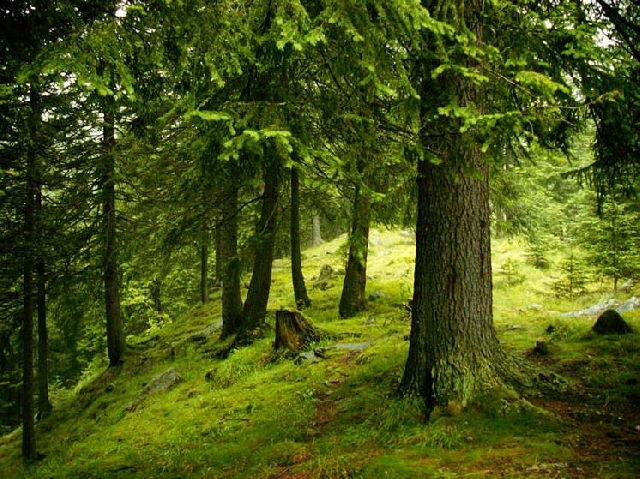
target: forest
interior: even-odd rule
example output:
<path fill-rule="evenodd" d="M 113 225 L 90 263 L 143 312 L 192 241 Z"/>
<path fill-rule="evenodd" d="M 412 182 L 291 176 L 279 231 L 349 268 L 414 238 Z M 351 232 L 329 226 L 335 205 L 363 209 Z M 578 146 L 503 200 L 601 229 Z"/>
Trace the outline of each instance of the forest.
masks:
<path fill-rule="evenodd" d="M 635 478 L 640 474 L 640 289 L 640 202 L 640 0 L 138 0 L 11 0 L 0 5 L 0 468 L 10 478 L 210 477 L 285 478 L 402 477 L 502 477 Z"/>

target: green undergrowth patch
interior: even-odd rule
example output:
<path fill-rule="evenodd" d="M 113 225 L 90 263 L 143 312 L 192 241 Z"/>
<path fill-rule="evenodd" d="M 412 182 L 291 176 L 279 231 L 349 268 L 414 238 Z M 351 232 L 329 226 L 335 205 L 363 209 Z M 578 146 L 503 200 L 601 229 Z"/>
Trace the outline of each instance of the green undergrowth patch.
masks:
<path fill-rule="evenodd" d="M 74 389 L 53 391 L 54 413 L 37 424 L 38 449 L 47 457 L 25 471 L 20 462 L 20 431 L 0 439 L 0 470 L 5 478 L 65 478 L 348 478 L 569 477 L 567 465 L 576 459 L 574 431 L 564 419 L 510 390 L 495 390 L 465 408 L 439 408 L 427 419 L 420 401 L 397 396 L 409 347 L 410 316 L 406 304 L 411 295 L 415 241 L 411 232 L 372 231 L 367 295 L 372 295 L 366 311 L 344 321 L 337 313 L 344 263 L 343 238 L 305 251 L 304 272 L 312 305 L 301 313 L 328 336 L 307 349 L 321 351 L 323 357 L 301 361 L 272 355 L 273 331 L 251 346 L 236 349 L 224 360 L 211 353 L 224 345 L 214 332 L 206 341 L 191 341 L 191 336 L 221 320 L 220 291 L 212 291 L 210 303 L 198 306 L 160 327 L 126 339 L 130 350 L 122 367 L 107 369 L 104 361 L 96 361 Z M 599 405 L 625 404 L 629 395 L 639 394 L 640 348 L 637 336 L 599 337 L 590 332 L 594 317 L 567 317 L 562 314 L 600 302 L 602 291 L 570 301 L 557 299 L 548 285 L 554 269 L 538 270 L 528 263 L 521 242 L 503 240 L 494 246 L 495 324 L 500 340 L 513 355 L 525 356 L 594 391 L 591 399 Z M 279 259 L 274 264 L 272 297 L 267 322 L 273 327 L 275 309 L 293 306 L 289 260 Z M 153 378 L 174 367 L 183 380 L 167 391 L 158 392 L 129 407 Z M 323 264 L 329 264 L 338 273 L 328 280 L 326 289 L 313 289 L 313 282 Z M 549 354 L 542 357 L 531 352 L 539 340 L 549 344 Z M 640 331 L 640 312 L 623 315 L 636 331 Z"/>

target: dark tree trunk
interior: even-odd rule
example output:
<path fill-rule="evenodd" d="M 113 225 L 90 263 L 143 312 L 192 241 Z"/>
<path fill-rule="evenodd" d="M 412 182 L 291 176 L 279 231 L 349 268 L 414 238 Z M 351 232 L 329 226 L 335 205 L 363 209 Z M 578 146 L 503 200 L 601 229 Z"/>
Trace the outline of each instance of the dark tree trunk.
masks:
<path fill-rule="evenodd" d="M 460 125 L 445 119 L 422 130 L 422 141 L 426 151 L 437 152 L 441 163 L 437 165 L 426 159 L 418 164 L 418 205 L 416 235 L 416 260 L 409 355 L 400 389 L 404 394 L 422 397 L 429 413 L 437 406 L 446 406 L 453 402 L 464 406 L 481 391 L 500 383 L 500 368 L 507 367 L 507 360 L 500 347 L 493 327 L 488 168 L 482 157 L 481 142 L 470 133 L 460 133 Z M 477 87 L 470 81 L 446 73 L 434 80 L 425 73 L 422 86 L 423 118 L 428 116 L 433 105 L 452 102 L 461 106 L 478 105 Z M 467 15 L 473 13 L 475 5 L 465 5 Z M 428 129 L 439 133 L 430 136 Z"/>
<path fill-rule="evenodd" d="M 207 278 L 208 262 L 208 246 L 206 243 L 206 233 L 202 233 L 201 237 L 200 254 L 200 299 L 202 304 L 206 304 L 208 300 L 209 295 L 208 290 Z"/>
<path fill-rule="evenodd" d="M 290 230 L 291 252 L 291 263 L 292 279 L 296 306 L 300 309 L 312 305 L 308 295 L 302 271 L 301 247 L 300 236 L 300 204 L 299 175 L 296 167 L 291 167 L 291 207 Z"/>
<path fill-rule="evenodd" d="M 221 250 L 221 228 L 219 227 L 214 230 L 215 250 L 215 288 L 220 287 L 222 282 L 223 274 L 223 258 Z M 222 217 L 219 221 L 224 221 Z"/>
<path fill-rule="evenodd" d="M 22 377 L 23 385 L 21 402 L 22 406 L 22 421 L 23 425 L 22 438 L 22 456 L 27 463 L 36 459 L 36 445 L 34 415 L 34 321 L 34 284 L 33 279 L 34 265 L 35 233 L 35 207 L 37 187 L 36 181 L 37 173 L 37 156 L 36 145 L 37 128 L 40 113 L 38 93 L 32 89 L 30 93 L 29 148 L 27 153 L 25 210 L 24 225 L 23 290 L 23 314 L 22 337 L 23 360 Z"/>
<path fill-rule="evenodd" d="M 219 246 L 219 257 L 222 273 L 222 312 L 223 324 L 221 338 L 223 339 L 238 332 L 242 321 L 243 313 L 240 284 L 240 264 L 238 256 L 238 188 L 232 187 L 223 198 L 221 223 L 218 228 Z"/>
<path fill-rule="evenodd" d="M 275 152 L 267 150 L 264 167 L 264 179 L 265 187 L 262 199 L 262 206 L 261 215 L 256 228 L 255 239 L 255 255 L 252 275 L 243 311 L 243 320 L 238 336 L 238 343 L 243 344 L 252 342 L 255 333 L 264 327 L 268 300 L 271 286 L 272 267 L 278 215 L 280 160 L 275 156 Z"/>
<path fill-rule="evenodd" d="M 45 262 L 42 250 L 37 254 L 36 265 L 38 334 L 38 410 L 41 417 L 47 416 L 53 408 L 49 400 L 49 390 L 48 386 L 49 380 L 48 358 L 49 342 L 48 338 L 47 317 L 46 276 Z M 42 195 L 39 187 L 36 194 L 36 221 L 41 224 L 38 218 L 42 210 Z"/>
<path fill-rule="evenodd" d="M 317 246 L 322 243 L 321 230 L 320 215 L 316 212 L 312 212 L 312 223 L 311 246 Z"/>
<path fill-rule="evenodd" d="M 352 227 L 350 236 L 349 253 L 342 293 L 339 305 L 339 313 L 342 318 L 348 318 L 366 309 L 367 303 L 365 294 L 366 286 L 366 272 L 368 252 L 368 242 L 370 222 L 370 200 L 368 194 L 364 193 L 362 185 L 358 184 L 356 186 L 352 220 Z"/>
<path fill-rule="evenodd" d="M 104 256 L 103 261 L 103 267 L 105 294 L 107 340 L 109 367 L 120 365 L 123 359 L 125 344 L 122 321 L 120 297 L 120 283 L 118 257 L 116 217 L 115 178 L 116 174 L 115 167 L 115 99 L 111 97 L 104 97 L 103 139 L 102 176 L 101 180 L 102 192 L 102 219 Z"/>
<path fill-rule="evenodd" d="M 276 329 L 274 347 L 275 350 L 287 350 L 291 352 L 300 352 L 306 344 L 320 339 L 321 335 L 303 316 L 299 311 L 279 310 L 276 313 Z"/>

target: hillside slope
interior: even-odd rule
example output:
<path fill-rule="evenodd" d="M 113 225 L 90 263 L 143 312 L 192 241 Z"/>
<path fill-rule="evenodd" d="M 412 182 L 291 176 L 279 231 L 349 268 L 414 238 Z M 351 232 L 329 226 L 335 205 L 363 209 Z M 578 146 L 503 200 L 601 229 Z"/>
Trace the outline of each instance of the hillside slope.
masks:
<path fill-rule="evenodd" d="M 630 478 L 640 476 L 640 407 L 640 345 L 636 335 L 601 338 L 589 333 L 594 317 L 563 317 L 561 312 L 579 309 L 603 298 L 600 291 L 571 303 L 557 301 L 550 292 L 551 271 L 542 272 L 526 265 L 519 242 L 495 242 L 494 251 L 496 327 L 504 344 L 516 354 L 524 355 L 565 375 L 570 387 L 564 397 L 546 397 L 541 393 L 522 398 L 509 391 L 498 391 L 464 411 L 437 411 L 426 424 L 417 403 L 394 396 L 408 350 L 409 314 L 405 306 L 411 294 L 414 245 L 410 232 L 372 232 L 368 288 L 371 298 L 367 312 L 349 320 L 338 319 L 337 306 L 342 284 L 340 273 L 329 280 L 326 289 L 312 289 L 313 280 L 324 263 L 339 272 L 343 267 L 342 238 L 306 251 L 303 263 L 313 306 L 302 313 L 331 337 L 309 348 L 323 347 L 321 356 L 304 359 L 273 358 L 272 336 L 232 353 L 228 359 L 216 359 L 214 353 L 220 346 L 215 329 L 220 319 L 219 291 L 208 305 L 196 307 L 164 328 L 129 339 L 129 353 L 122 368 L 108 370 L 99 362 L 74 391 L 56 391 L 53 415 L 37 424 L 38 448 L 47 457 L 27 470 L 21 466 L 19 431 L 0 440 L 0 469 L 4 478 L 174 478 L 197 477 L 223 478 L 462 477 L 575 477 Z M 294 305 L 288 260 L 275 262 L 270 311 Z M 181 378 L 173 387 L 140 396 L 160 374 L 171 370 Z M 504 264 L 517 264 L 521 280 L 505 279 Z M 537 340 L 548 342 L 550 353 L 541 357 L 531 352 Z M 640 318 L 636 310 L 624 316 L 638 332 Z"/>

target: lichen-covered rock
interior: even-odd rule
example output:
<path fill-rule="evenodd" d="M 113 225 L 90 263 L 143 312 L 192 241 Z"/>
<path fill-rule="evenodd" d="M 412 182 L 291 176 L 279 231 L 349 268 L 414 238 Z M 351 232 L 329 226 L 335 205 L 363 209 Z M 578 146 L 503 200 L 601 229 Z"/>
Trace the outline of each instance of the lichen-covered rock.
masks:
<path fill-rule="evenodd" d="M 177 384 L 183 381 L 183 379 L 175 368 L 171 368 L 157 376 L 148 384 L 142 389 L 136 398 L 126 408 L 127 412 L 132 412 L 150 395 L 155 393 L 169 390 Z"/>

